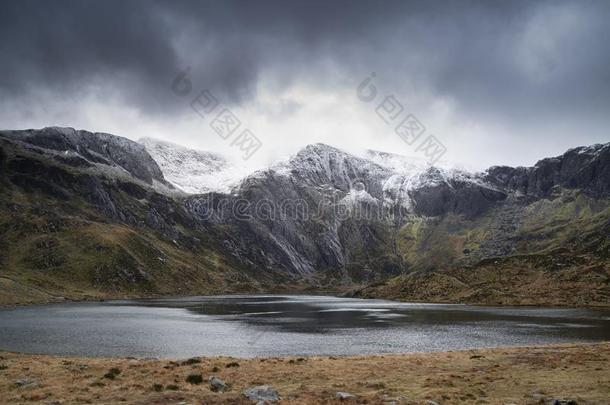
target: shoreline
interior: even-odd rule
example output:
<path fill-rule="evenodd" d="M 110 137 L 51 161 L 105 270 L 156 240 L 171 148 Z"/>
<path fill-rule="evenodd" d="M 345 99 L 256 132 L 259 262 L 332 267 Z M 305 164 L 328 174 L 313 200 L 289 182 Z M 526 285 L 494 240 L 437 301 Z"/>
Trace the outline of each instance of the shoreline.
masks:
<path fill-rule="evenodd" d="M 123 358 L 36 355 L 0 351 L 0 397 L 8 403 L 113 403 L 146 404 L 184 403 L 189 404 L 252 403 L 241 394 L 245 389 L 258 385 L 271 385 L 279 394 L 283 403 L 313 404 L 317 403 L 424 404 L 428 401 L 444 404 L 489 403 L 494 404 L 526 404 L 549 403 L 556 399 L 572 399 L 578 404 L 603 404 L 610 394 L 610 342 L 595 343 L 575 343 L 481 349 L 358 356 L 264 357 L 248 358 L 226 357 L 199 357 L 188 359 Z M 225 392 L 213 392 L 207 379 L 214 375 L 229 385 Z M 341 401 L 336 398 L 337 392 L 346 392 L 356 397 Z M 202 376 L 201 383 L 187 381 L 190 375 Z M 112 368 L 119 374 L 107 377 Z"/>
<path fill-rule="evenodd" d="M 350 354 L 302 354 L 271 356 L 261 356 L 245 357 L 237 355 L 219 355 L 209 356 L 205 355 L 190 357 L 185 356 L 181 357 L 171 356 L 172 357 L 140 356 L 114 356 L 110 355 L 98 356 L 74 355 L 66 354 L 50 354 L 7 350 L 0 347 L 0 356 L 4 354 L 8 355 L 38 357 L 45 357 L 66 359 L 95 360 L 114 360 L 159 361 L 180 362 L 195 358 L 212 360 L 217 359 L 230 359 L 243 361 L 276 359 L 319 358 L 329 358 L 340 359 L 361 358 L 374 359 L 378 358 L 399 357 L 413 355 L 430 355 L 448 353 L 460 353 L 478 351 L 487 351 L 521 349 L 533 349 L 556 348 L 578 346 L 587 346 L 610 345 L 610 340 L 601 340 L 603 341 L 585 342 L 571 342 L 525 345 L 509 345 L 485 347 L 447 350 L 423 351 L 388 353 L 378 353 L 358 355 Z"/>
<path fill-rule="evenodd" d="M 0 309 L 44 305 L 68 303 L 91 302 L 100 302 L 127 300 L 168 299 L 174 299 L 205 296 L 236 295 L 308 295 L 331 296 L 342 296 L 351 290 L 347 288 L 332 290 L 321 289 L 317 290 L 309 288 L 300 288 L 297 286 L 294 288 L 281 289 L 241 290 L 209 291 L 197 293 L 196 291 L 187 292 L 183 294 L 179 293 L 173 294 L 109 294 L 72 296 L 49 295 L 48 299 L 41 299 L 21 301 L 10 303 L 2 303 L 2 297 L 0 289 Z"/>
<path fill-rule="evenodd" d="M 423 300 L 404 300 L 393 298 L 371 297 L 363 297 L 346 294 L 351 290 L 326 291 L 296 290 L 270 290 L 268 291 L 256 291 L 252 292 L 242 291 L 221 292 L 210 294 L 160 295 L 110 296 L 106 298 L 98 297 L 69 298 L 63 297 L 53 300 L 45 300 L 33 302 L 22 302 L 10 304 L 0 304 L 0 310 L 50 305 L 55 305 L 79 303 L 103 303 L 108 302 L 129 300 L 130 301 L 164 299 L 180 299 L 192 297 L 206 297 L 248 295 L 308 295 L 325 297 L 329 296 L 367 300 L 383 300 L 404 303 L 422 304 L 457 305 L 479 306 L 486 307 L 497 307 L 540 308 L 577 309 L 610 310 L 610 302 L 606 305 L 581 305 L 559 304 L 555 303 L 551 304 L 539 304 L 515 303 L 505 304 L 478 302 L 466 302 L 449 300 L 445 301 Z"/>

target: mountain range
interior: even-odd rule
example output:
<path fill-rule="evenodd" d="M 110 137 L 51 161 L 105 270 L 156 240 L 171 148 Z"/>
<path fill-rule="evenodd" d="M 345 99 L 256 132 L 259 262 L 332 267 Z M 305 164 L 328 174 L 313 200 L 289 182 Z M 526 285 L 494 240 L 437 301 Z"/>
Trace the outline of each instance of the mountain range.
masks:
<path fill-rule="evenodd" d="M 556 157 L 542 159 L 531 167 L 494 166 L 480 173 L 452 167 L 436 167 L 399 155 L 373 151 L 357 156 L 324 144 L 307 145 L 287 161 L 247 174 L 220 155 L 147 138 L 135 142 L 119 136 L 50 126 L 39 130 L 0 131 L 0 303 L 9 304 L 58 300 L 271 291 L 298 291 L 339 292 L 356 296 L 421 301 L 553 305 L 608 305 L 610 301 L 610 143 L 573 148 Z"/>

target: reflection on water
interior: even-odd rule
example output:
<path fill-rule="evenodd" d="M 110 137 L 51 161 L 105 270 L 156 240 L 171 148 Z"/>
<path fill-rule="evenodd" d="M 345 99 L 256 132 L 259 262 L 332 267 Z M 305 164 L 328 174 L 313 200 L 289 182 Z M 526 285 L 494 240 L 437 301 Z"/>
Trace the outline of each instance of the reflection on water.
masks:
<path fill-rule="evenodd" d="M 236 295 L 222 296 L 54 305 L 13 309 L 0 311 L 0 349 L 38 353 L 103 356 L 185 357 L 199 355 L 261 356 L 339 354 L 366 354 L 448 350 L 469 348 L 581 341 L 610 340 L 610 312 L 602 310 L 506 307 L 403 303 L 380 300 L 364 300 L 322 296 Z"/>

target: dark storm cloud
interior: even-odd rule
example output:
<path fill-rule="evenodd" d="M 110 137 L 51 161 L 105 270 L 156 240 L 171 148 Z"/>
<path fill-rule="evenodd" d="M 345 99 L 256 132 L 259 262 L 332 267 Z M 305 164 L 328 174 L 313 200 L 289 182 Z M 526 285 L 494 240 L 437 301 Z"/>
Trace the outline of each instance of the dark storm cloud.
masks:
<path fill-rule="evenodd" d="M 544 119 L 546 114 L 578 114 L 603 113 L 610 107 L 610 24 L 610 2 L 553 1 L 545 2 L 316 1 L 5 1 L 0 4 L 0 95 L 2 99 L 35 97 L 42 90 L 68 96 L 92 84 L 117 92 L 127 103 L 147 114 L 175 113 L 176 101 L 168 89 L 172 77 L 186 66 L 191 66 L 192 81 L 198 87 L 212 88 L 227 103 L 243 103 L 255 96 L 260 77 L 272 75 L 278 87 L 300 80 L 325 88 L 352 86 L 374 69 L 392 90 L 403 95 L 414 89 L 454 100 L 457 109 L 469 117 L 530 121 Z"/>
<path fill-rule="evenodd" d="M 0 52 L 3 56 L 0 66 L 0 87 L 10 95 L 17 95 L 41 88 L 50 88 L 59 92 L 71 91 L 94 80 L 107 80 L 109 85 L 115 85 L 130 75 L 136 76 L 141 86 L 154 86 L 160 78 L 172 74 L 176 60 L 176 54 L 169 40 L 172 34 L 162 22 L 154 7 L 143 12 L 135 2 L 122 2 L 112 5 L 102 2 L 82 1 L 66 2 L 20 1 L 16 2 L 3 2 L 0 6 Z"/>

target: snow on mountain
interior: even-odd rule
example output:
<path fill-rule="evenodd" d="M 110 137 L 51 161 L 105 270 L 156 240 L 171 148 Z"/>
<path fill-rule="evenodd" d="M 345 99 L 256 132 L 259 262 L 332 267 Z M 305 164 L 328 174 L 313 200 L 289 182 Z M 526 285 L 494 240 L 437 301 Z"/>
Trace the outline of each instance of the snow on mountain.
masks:
<path fill-rule="evenodd" d="M 445 162 L 432 166 L 422 157 L 409 157 L 401 155 L 371 150 L 367 150 L 364 155 L 369 160 L 392 171 L 392 175 L 383 182 L 384 201 L 386 205 L 398 204 L 409 210 L 413 208 L 413 202 L 409 192 L 425 187 L 437 187 L 443 184 L 450 185 L 455 182 L 468 183 L 493 190 L 497 189 L 484 180 L 484 173 L 468 169 L 461 166 Z"/>
<path fill-rule="evenodd" d="M 143 145 L 160 167 L 165 179 L 184 192 L 191 194 L 197 194 L 215 191 L 228 193 L 246 173 L 219 154 L 211 152 L 195 150 L 171 143 L 150 138 L 142 138 L 138 142 Z"/>
<path fill-rule="evenodd" d="M 422 157 L 405 156 L 391 153 L 372 150 L 367 150 L 364 154 L 365 158 L 379 165 L 390 169 L 397 174 L 412 180 L 411 187 L 417 186 L 426 181 L 432 182 L 452 179 L 466 181 L 476 181 L 482 174 L 475 170 L 459 165 L 448 162 L 437 162 L 433 167 Z M 430 175 L 426 176 L 424 174 L 429 172 L 434 173 L 434 176 Z"/>
<path fill-rule="evenodd" d="M 425 171 L 430 166 L 425 159 L 416 157 L 409 157 L 402 155 L 372 150 L 365 150 L 363 157 L 381 166 L 386 167 L 398 174 L 408 177 L 416 175 Z"/>
<path fill-rule="evenodd" d="M 167 180 L 186 193 L 196 194 L 214 191 L 227 193 L 233 192 L 238 184 L 247 185 L 270 176 L 291 177 L 296 183 L 316 187 L 330 187 L 347 192 L 346 200 L 359 200 L 378 201 L 386 205 L 401 205 L 408 209 L 412 208 L 413 202 L 409 194 L 411 190 L 427 186 L 432 187 L 453 181 L 470 182 L 486 187 L 480 174 L 467 171 L 454 166 L 432 167 L 422 158 L 416 158 L 378 151 L 368 150 L 360 157 L 325 144 L 312 144 L 303 148 L 288 160 L 280 161 L 266 169 L 249 173 L 244 169 L 238 168 L 222 156 L 212 152 L 198 151 L 170 143 L 149 138 L 144 138 L 139 141 L 158 164 Z M 353 189 L 359 187 L 362 182 L 363 189 Z"/>
<path fill-rule="evenodd" d="M 469 185 L 474 188 L 497 189 L 486 181 L 484 173 L 469 171 L 456 166 L 444 164 L 440 167 L 430 166 L 425 160 L 383 152 L 369 150 L 358 156 L 324 144 L 313 144 L 305 147 L 289 159 L 275 164 L 267 169 L 254 172 L 242 181 L 240 188 L 244 193 L 253 188 L 257 190 L 265 189 L 270 196 L 278 196 L 286 194 L 285 190 L 288 185 L 301 189 L 310 187 L 316 190 L 314 195 L 325 195 L 330 198 L 340 196 L 342 205 L 355 206 L 362 203 L 371 206 L 385 207 L 392 209 L 401 207 L 412 213 L 416 208 L 416 199 L 422 194 L 419 190 L 448 190 L 459 189 Z M 298 195 L 301 191 L 296 190 L 293 194 Z"/>

